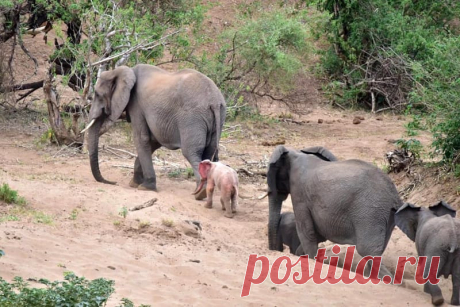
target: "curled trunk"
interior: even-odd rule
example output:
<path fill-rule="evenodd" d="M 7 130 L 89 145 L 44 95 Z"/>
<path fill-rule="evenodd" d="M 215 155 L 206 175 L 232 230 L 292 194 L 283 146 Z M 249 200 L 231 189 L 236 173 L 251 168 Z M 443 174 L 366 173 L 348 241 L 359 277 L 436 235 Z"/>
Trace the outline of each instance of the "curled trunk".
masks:
<path fill-rule="evenodd" d="M 108 181 L 103 178 L 99 168 L 98 155 L 98 149 L 99 133 L 104 120 L 103 118 L 98 118 L 88 131 L 88 149 L 90 160 L 90 164 L 92 173 L 96 181 L 109 184 L 115 184 L 115 182 Z"/>

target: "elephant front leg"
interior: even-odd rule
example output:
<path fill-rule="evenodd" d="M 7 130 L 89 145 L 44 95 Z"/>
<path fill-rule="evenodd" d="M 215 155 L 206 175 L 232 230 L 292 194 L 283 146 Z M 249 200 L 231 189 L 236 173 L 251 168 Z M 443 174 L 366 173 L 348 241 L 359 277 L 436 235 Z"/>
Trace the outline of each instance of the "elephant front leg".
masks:
<path fill-rule="evenodd" d="M 295 206 L 301 209 L 299 210 L 294 210 L 296 217 L 296 227 L 301 245 L 297 248 L 296 255 L 299 256 L 304 255 L 308 255 L 309 259 L 313 259 L 316 257 L 318 248 L 317 236 L 313 226 L 314 224 L 309 211 L 306 204 L 299 204 Z"/>
<path fill-rule="evenodd" d="M 135 139 L 136 147 L 138 154 L 137 160 L 139 161 L 140 166 L 142 170 L 143 180 L 141 184 L 139 184 L 138 189 L 143 190 L 148 190 L 157 191 L 156 182 L 156 178 L 153 166 L 152 158 L 152 154 L 153 150 L 151 141 L 150 137 L 150 133 L 147 126 L 137 129 L 141 131 L 139 133 L 135 133 Z M 140 176 L 139 171 L 136 176 Z M 136 167 L 135 169 L 135 177 L 136 175 Z M 133 181 L 135 180 L 133 177 Z"/>
<path fill-rule="evenodd" d="M 207 199 L 206 203 L 205 208 L 212 208 L 212 201 L 214 189 L 214 183 L 210 182 L 207 182 L 206 190 L 205 190 L 207 195 Z"/>
<path fill-rule="evenodd" d="M 442 292 L 439 286 L 435 284 L 431 284 L 428 280 L 424 286 L 424 292 L 425 292 L 431 295 L 432 299 L 432 304 L 436 306 L 440 305 L 444 303 L 444 299 L 442 293 Z M 428 255 L 424 270 L 424 276 L 425 278 L 429 276 L 429 272 L 431 265 L 432 257 Z M 440 262 L 438 268 L 438 272 L 442 270 L 444 264 L 443 262 L 443 258 L 440 258 Z"/>

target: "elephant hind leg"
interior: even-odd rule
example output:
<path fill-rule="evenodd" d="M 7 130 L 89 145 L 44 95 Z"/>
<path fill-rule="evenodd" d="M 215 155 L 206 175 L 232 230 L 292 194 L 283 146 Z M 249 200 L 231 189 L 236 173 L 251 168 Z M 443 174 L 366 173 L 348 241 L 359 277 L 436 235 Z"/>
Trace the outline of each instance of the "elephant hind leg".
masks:
<path fill-rule="evenodd" d="M 424 288 L 424 292 L 425 292 L 431 295 L 432 299 L 432 304 L 436 306 L 440 305 L 444 303 L 444 299 L 440 287 L 436 284 L 431 284 L 429 281 L 425 283 Z M 427 260 L 425 264 L 424 273 L 424 277 L 427 278 L 430 272 L 431 263 L 432 259 L 432 255 L 428 256 L 427 255 Z M 445 263 L 445 259 L 441 256 L 438 268 L 438 272 L 442 271 L 443 267 Z"/>
<path fill-rule="evenodd" d="M 460 258 L 458 254 L 455 260 L 453 265 L 451 275 L 452 273 L 452 279 L 453 289 L 452 293 L 451 304 L 456 306 L 460 305 Z M 455 253 L 459 253 L 458 251 Z"/>
<path fill-rule="evenodd" d="M 201 178 L 198 169 L 199 164 L 202 160 L 204 149 L 205 151 L 206 137 L 206 127 L 201 130 L 191 129 L 194 125 L 190 125 L 190 126 L 181 131 L 181 149 L 184 156 L 193 168 L 194 175 L 196 180 L 196 188 L 198 188 Z M 196 194 L 195 197 L 196 200 L 201 200 L 206 198 L 206 188 L 207 184 L 206 182 L 201 191 Z"/>
<path fill-rule="evenodd" d="M 231 204 L 232 212 L 235 213 L 236 213 L 237 208 L 238 204 L 238 193 L 236 190 L 235 193 L 232 194 L 231 200 Z"/>
<path fill-rule="evenodd" d="M 225 212 L 224 216 L 229 218 L 233 218 L 232 204 L 231 197 L 231 196 L 226 193 L 224 192 L 226 191 L 221 191 L 221 202 L 224 204 L 225 208 Z"/>
<path fill-rule="evenodd" d="M 381 232 L 378 227 L 371 227 L 373 228 L 365 229 L 360 231 L 357 236 L 356 251 L 361 257 L 371 256 L 375 257 L 382 256 L 387 245 L 388 239 L 386 235 L 386 231 Z M 390 271 L 385 265 L 381 263 L 380 265 L 380 269 L 378 274 L 378 278 L 381 279 L 385 276 L 391 277 L 393 283 L 394 276 Z M 367 278 L 371 273 L 373 266 L 373 261 L 369 260 L 366 265 L 364 273 Z"/>

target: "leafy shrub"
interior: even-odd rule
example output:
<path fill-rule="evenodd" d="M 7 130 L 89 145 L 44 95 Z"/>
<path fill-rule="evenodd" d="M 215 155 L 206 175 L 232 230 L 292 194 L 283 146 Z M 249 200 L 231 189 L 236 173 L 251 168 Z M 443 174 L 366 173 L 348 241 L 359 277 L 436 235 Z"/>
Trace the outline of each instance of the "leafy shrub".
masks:
<path fill-rule="evenodd" d="M 386 109 L 401 111 L 408 107 L 412 113 L 420 113 L 425 117 L 434 136 L 433 147 L 436 153 L 441 153 L 445 162 L 460 162 L 460 137 L 458 131 L 460 124 L 460 79 L 458 75 L 460 68 L 460 35 L 460 28 L 456 19 L 460 13 L 460 1 L 439 1 L 423 0 L 419 1 L 349 0 L 314 0 L 305 2 L 316 5 L 319 10 L 329 13 L 328 23 L 321 29 L 330 43 L 330 47 L 321 57 L 321 71 L 325 73 L 332 79 L 326 90 L 343 106 L 358 106 L 370 107 L 375 111 Z M 421 121 L 421 117 L 416 118 L 406 127 L 410 136 L 417 135 Z"/>
<path fill-rule="evenodd" d="M 197 53 L 192 52 L 204 41 L 183 38 L 181 48 L 174 49 L 174 59 L 185 62 L 211 78 L 223 92 L 228 106 L 227 119 L 231 120 L 239 115 L 251 116 L 255 113 L 248 103 L 249 99 L 255 97 L 268 97 L 275 100 L 291 91 L 296 77 L 303 69 L 303 62 L 309 50 L 308 38 L 310 34 L 305 22 L 306 16 L 305 11 L 295 11 L 287 9 L 270 10 L 266 11 L 260 9 L 261 1 L 256 1 L 247 5 L 240 5 L 241 13 L 238 17 L 239 27 L 226 29 L 217 39 L 216 44 L 220 47 L 216 53 L 210 54 L 205 51 Z"/>
<path fill-rule="evenodd" d="M 59 306 L 105 306 L 109 298 L 114 292 L 114 281 L 101 278 L 89 281 L 83 277 L 79 277 L 69 271 L 64 277 L 65 281 L 55 281 L 51 282 L 45 279 L 40 279 L 39 283 L 46 286 L 45 288 L 30 288 L 28 284 L 20 277 L 15 277 L 12 283 L 9 283 L 0 277 L 0 305 L 7 307 L 27 307 L 32 306 L 36 307 Z M 120 306 L 125 307 L 135 306 L 129 299 L 123 299 Z"/>
<path fill-rule="evenodd" d="M 403 140 L 405 139 L 399 139 L 396 141 L 396 145 L 400 148 L 404 150 L 413 154 L 416 159 L 420 159 L 421 152 L 423 151 L 423 146 L 419 140 L 415 139 Z"/>
<path fill-rule="evenodd" d="M 7 183 L 4 183 L 0 188 L 0 201 L 3 201 L 9 204 L 13 204 L 24 205 L 26 202 L 24 198 L 19 196 L 17 191 L 11 189 Z"/>

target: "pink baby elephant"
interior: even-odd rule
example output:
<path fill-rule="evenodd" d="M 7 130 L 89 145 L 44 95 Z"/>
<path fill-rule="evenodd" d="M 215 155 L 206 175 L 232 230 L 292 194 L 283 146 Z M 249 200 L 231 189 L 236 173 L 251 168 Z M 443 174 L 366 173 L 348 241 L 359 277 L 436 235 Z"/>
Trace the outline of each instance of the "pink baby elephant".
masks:
<path fill-rule="evenodd" d="M 235 170 L 219 162 L 212 162 L 207 159 L 199 163 L 199 171 L 201 178 L 200 184 L 193 194 L 198 193 L 202 188 L 207 180 L 206 194 L 207 192 L 207 202 L 205 206 L 207 208 L 212 208 L 212 198 L 215 185 L 221 193 L 221 198 L 222 210 L 225 210 L 225 217 L 232 218 L 238 204 L 238 176 Z"/>

